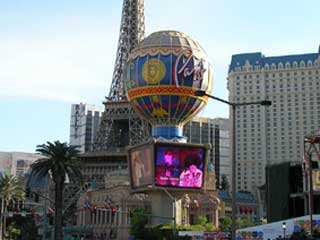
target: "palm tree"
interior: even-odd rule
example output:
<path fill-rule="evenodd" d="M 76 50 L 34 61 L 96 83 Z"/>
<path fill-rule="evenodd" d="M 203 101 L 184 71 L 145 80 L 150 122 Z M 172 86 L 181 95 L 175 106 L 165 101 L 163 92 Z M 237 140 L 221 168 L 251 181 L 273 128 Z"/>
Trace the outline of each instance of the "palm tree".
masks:
<path fill-rule="evenodd" d="M 5 174 L 0 177 L 0 188 L 1 208 L 0 229 L 0 239 L 2 239 L 3 232 L 4 234 L 6 230 L 6 217 L 8 206 L 15 203 L 15 201 L 19 201 L 24 199 L 24 191 L 22 183 L 20 182 L 18 178 L 12 175 L 9 175 Z"/>
<path fill-rule="evenodd" d="M 77 182 L 82 182 L 82 175 L 80 170 L 80 166 L 79 155 L 80 151 L 75 146 L 70 146 L 66 143 L 62 143 L 59 141 L 55 141 L 54 143 L 48 142 L 46 144 L 38 145 L 36 151 L 38 153 L 39 153 L 45 157 L 38 160 L 32 164 L 32 170 L 34 174 L 37 178 L 42 178 L 50 174 L 55 185 L 55 240 L 63 240 L 63 231 L 62 227 L 63 221 L 63 193 L 66 177 L 68 177 L 70 181 Z"/>

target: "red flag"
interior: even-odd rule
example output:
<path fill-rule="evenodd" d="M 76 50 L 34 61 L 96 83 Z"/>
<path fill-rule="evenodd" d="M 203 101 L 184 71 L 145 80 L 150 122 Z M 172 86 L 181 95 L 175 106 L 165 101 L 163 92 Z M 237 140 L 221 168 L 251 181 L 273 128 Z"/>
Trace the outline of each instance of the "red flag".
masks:
<path fill-rule="evenodd" d="M 47 214 L 48 216 L 52 216 L 55 212 L 54 211 L 51 207 L 48 207 L 47 210 Z"/>

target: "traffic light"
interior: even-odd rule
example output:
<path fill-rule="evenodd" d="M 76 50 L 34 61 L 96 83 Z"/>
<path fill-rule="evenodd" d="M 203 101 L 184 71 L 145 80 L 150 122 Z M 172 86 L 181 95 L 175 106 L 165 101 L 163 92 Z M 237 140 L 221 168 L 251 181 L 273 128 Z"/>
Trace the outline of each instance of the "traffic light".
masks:
<path fill-rule="evenodd" d="M 92 213 L 95 214 L 97 213 L 97 207 L 98 206 L 94 205 L 92 207 Z"/>
<path fill-rule="evenodd" d="M 115 207 L 111 207 L 111 223 L 113 224 L 115 219 L 115 215 L 117 210 Z"/>
<path fill-rule="evenodd" d="M 47 212 L 47 216 L 49 225 L 53 225 L 54 223 L 54 210 L 52 208 L 48 207 Z"/>
<path fill-rule="evenodd" d="M 31 210 L 32 219 L 35 221 L 37 220 L 37 215 L 34 209 Z"/>
<path fill-rule="evenodd" d="M 30 196 L 30 188 L 28 186 L 25 191 L 26 195 L 26 198 L 29 198 Z"/>
<path fill-rule="evenodd" d="M 112 207 L 111 210 L 111 216 L 114 217 L 116 213 L 116 210 L 118 210 L 114 207 Z"/>
<path fill-rule="evenodd" d="M 34 200 L 37 204 L 39 201 L 39 194 L 38 193 L 34 193 Z"/>
<path fill-rule="evenodd" d="M 129 217 L 132 218 L 133 216 L 134 215 L 132 210 L 129 210 Z"/>
<path fill-rule="evenodd" d="M 55 217 L 51 216 L 49 217 L 48 218 L 48 224 L 50 225 L 54 225 L 54 218 Z"/>

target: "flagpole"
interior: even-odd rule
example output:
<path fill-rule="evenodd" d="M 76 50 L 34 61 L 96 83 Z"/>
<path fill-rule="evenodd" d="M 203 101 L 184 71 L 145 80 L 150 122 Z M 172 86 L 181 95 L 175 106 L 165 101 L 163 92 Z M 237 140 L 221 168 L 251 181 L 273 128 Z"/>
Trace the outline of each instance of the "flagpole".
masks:
<path fill-rule="evenodd" d="M 309 206 L 310 222 L 310 233 L 312 238 L 313 224 L 313 192 L 312 173 L 312 164 L 310 156 L 310 154 L 308 154 L 309 168 Z"/>
<path fill-rule="evenodd" d="M 309 189 L 308 204 L 309 210 L 310 228 L 310 234 L 312 237 L 313 225 L 313 192 L 312 173 L 312 161 L 310 151 L 311 147 L 310 145 L 308 150 L 306 150 L 306 143 L 308 142 L 308 138 L 305 138 L 304 141 L 304 160 L 306 168 L 305 167 L 305 172 L 307 176 L 306 179 L 308 179 L 309 185 Z"/>
<path fill-rule="evenodd" d="M 49 184 L 47 184 L 47 188 L 45 194 L 45 196 L 44 201 L 45 199 L 44 206 L 44 221 L 43 234 L 42 239 L 44 240 L 46 239 L 47 223 L 48 222 L 47 219 L 47 195 L 49 191 Z"/>

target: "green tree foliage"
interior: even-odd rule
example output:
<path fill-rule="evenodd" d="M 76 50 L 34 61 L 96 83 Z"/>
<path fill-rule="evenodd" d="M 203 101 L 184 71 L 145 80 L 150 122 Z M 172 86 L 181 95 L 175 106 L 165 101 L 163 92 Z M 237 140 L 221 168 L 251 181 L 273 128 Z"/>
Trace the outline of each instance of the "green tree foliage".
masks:
<path fill-rule="evenodd" d="M 20 234 L 18 238 L 20 240 L 29 240 L 36 239 L 38 234 L 38 228 L 36 225 L 34 220 L 31 215 L 22 216 L 20 215 L 15 215 L 11 218 L 10 219 L 10 226 L 20 231 Z"/>
<path fill-rule="evenodd" d="M 1 209 L 1 213 L 0 226 L 0 232 L 1 236 L 0 237 L 5 233 L 6 233 L 6 217 L 3 217 L 3 215 L 7 215 L 8 209 L 8 207 L 16 202 L 24 199 L 24 193 L 23 186 L 19 179 L 12 175 L 7 175 L 5 174 L 0 177 L 0 187 Z"/>
<path fill-rule="evenodd" d="M 205 217 L 207 216 L 199 216 L 197 221 L 197 225 L 194 225 L 195 227 L 200 229 L 201 230 L 208 231 L 212 231 L 216 230 L 216 229 L 212 222 L 208 222 L 207 218 Z"/>
<path fill-rule="evenodd" d="M 205 230 L 208 231 L 216 231 L 216 228 L 212 222 L 207 222 L 205 225 Z"/>
<path fill-rule="evenodd" d="M 221 231 L 230 231 L 231 227 L 231 223 L 232 221 L 230 217 L 226 216 L 219 218 L 219 227 Z"/>
<path fill-rule="evenodd" d="M 10 240 L 12 240 L 10 239 L 15 240 L 19 238 L 17 237 L 21 235 L 21 231 L 20 229 L 15 227 L 14 225 L 10 225 L 8 228 L 9 238 Z"/>
<path fill-rule="evenodd" d="M 313 229 L 313 232 L 312 236 L 317 239 L 320 239 L 320 233 L 316 228 L 314 231 Z"/>
<path fill-rule="evenodd" d="M 230 187 L 230 185 L 228 181 L 227 177 L 224 173 L 221 177 L 221 190 L 228 191 L 229 191 Z"/>
<path fill-rule="evenodd" d="M 267 224 L 268 222 L 266 218 L 261 218 L 260 221 L 261 226 L 263 224 Z"/>
<path fill-rule="evenodd" d="M 137 240 L 147 239 L 146 236 L 147 228 L 146 230 L 146 225 L 148 222 L 148 218 L 145 209 L 141 208 L 137 208 L 133 210 L 130 215 L 130 221 L 131 223 L 129 233 L 130 231 L 130 235 L 134 236 Z"/>
<path fill-rule="evenodd" d="M 201 225 L 205 225 L 207 223 L 207 219 L 206 216 L 199 216 L 197 220 L 197 224 Z"/>
<path fill-rule="evenodd" d="M 289 239 L 292 240 L 305 240 L 309 239 L 307 232 L 303 231 L 299 232 L 295 232 L 291 235 Z"/>
<path fill-rule="evenodd" d="M 66 143 L 62 143 L 59 141 L 55 141 L 54 143 L 48 142 L 46 144 L 38 145 L 36 151 L 38 153 L 45 157 L 38 160 L 32 164 L 32 170 L 34 176 L 41 179 L 45 177 L 50 173 L 53 181 L 55 185 L 55 223 L 54 228 L 55 236 L 55 240 L 63 240 L 63 232 L 62 228 L 63 222 L 63 193 L 66 177 L 67 175 L 71 182 L 82 182 L 82 175 L 80 170 L 79 151 L 76 147 L 70 146 Z"/>
<path fill-rule="evenodd" d="M 236 223 L 237 229 L 245 228 L 247 227 L 251 227 L 255 225 L 251 219 L 247 218 L 237 218 Z"/>

